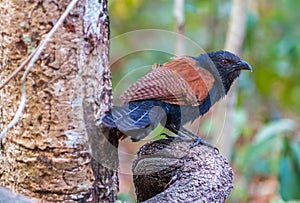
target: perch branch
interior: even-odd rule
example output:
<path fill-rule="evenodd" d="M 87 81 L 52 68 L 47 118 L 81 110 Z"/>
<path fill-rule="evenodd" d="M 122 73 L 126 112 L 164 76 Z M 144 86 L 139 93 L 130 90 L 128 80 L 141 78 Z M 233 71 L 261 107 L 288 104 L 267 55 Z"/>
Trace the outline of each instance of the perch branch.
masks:
<path fill-rule="evenodd" d="M 175 138 L 155 141 L 147 144 L 142 147 L 138 153 L 133 163 L 133 173 L 134 181 L 138 202 L 219 202 L 225 202 L 225 201 L 233 187 L 232 183 L 233 179 L 233 172 L 225 158 L 213 149 L 202 145 L 198 145 L 192 148 L 190 146 L 191 142 L 184 142 Z"/>

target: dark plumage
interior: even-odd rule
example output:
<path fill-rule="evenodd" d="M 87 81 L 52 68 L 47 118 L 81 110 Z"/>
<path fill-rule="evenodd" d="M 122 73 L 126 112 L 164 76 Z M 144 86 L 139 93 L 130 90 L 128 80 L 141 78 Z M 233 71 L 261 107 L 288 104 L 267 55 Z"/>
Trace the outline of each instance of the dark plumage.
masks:
<path fill-rule="evenodd" d="M 239 76 L 242 69 L 252 70 L 251 66 L 237 56 L 227 51 L 217 51 L 195 57 L 177 57 L 170 61 L 162 65 L 156 65 L 151 72 L 141 78 L 127 89 L 119 98 L 125 104 L 122 106 L 115 106 L 110 114 L 105 115 L 100 124 L 110 128 L 117 128 L 123 135 L 131 137 L 133 141 L 137 141 L 147 136 L 160 123 L 167 129 L 183 138 L 189 137 L 202 143 L 206 143 L 191 132 L 184 128 L 183 125 L 189 122 L 193 122 L 197 118 L 205 114 L 218 100 L 226 95 L 235 79 Z"/>

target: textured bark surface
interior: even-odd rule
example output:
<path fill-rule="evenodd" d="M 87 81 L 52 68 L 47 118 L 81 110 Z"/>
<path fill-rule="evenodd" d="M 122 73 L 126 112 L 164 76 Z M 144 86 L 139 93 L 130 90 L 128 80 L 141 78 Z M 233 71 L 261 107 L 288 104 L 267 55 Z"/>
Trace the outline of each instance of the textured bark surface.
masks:
<path fill-rule="evenodd" d="M 87 0 L 89 1 L 79 1 L 76 7 L 70 14 L 41 55 L 28 77 L 26 82 L 27 90 L 27 102 L 25 110 L 18 124 L 12 129 L 8 133 L 2 141 L 2 147 L 0 157 L 0 185 L 10 188 L 15 192 L 47 202 L 60 201 L 114 201 L 117 193 L 117 174 L 115 169 L 117 165 L 116 147 L 110 147 L 112 167 L 108 168 L 99 163 L 103 158 L 95 157 L 95 147 L 100 148 L 104 145 L 114 146 L 110 142 L 117 146 L 116 139 L 112 138 L 109 142 L 101 132 L 97 140 L 94 133 L 90 133 L 96 127 L 89 123 L 94 123 L 96 117 L 109 110 L 111 103 L 111 87 L 108 55 L 109 45 L 109 20 L 107 10 L 107 1 Z M 1 82 L 19 65 L 42 40 L 65 10 L 70 1 L 8 1 L 0 0 L 1 25 L 0 30 L 0 78 Z M 20 74 L 0 91 L 0 130 L 12 120 L 18 106 L 20 98 Z M 90 115 L 84 115 L 87 111 Z"/>
<path fill-rule="evenodd" d="M 133 163 L 133 167 L 134 181 L 138 202 L 220 202 L 224 202 L 232 189 L 233 173 L 225 158 L 213 149 L 200 145 L 190 148 L 190 142 L 185 142 L 168 139 L 169 140 L 161 140 L 150 143 L 143 146 L 138 153 L 136 158 Z"/>

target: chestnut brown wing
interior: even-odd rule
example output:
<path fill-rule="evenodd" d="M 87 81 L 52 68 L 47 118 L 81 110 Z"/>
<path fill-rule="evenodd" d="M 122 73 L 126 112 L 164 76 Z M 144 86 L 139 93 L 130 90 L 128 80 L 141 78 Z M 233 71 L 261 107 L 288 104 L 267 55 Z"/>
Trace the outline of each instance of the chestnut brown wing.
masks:
<path fill-rule="evenodd" d="M 186 105 L 197 106 L 207 97 L 209 90 L 213 87 L 214 79 L 211 73 L 203 68 L 197 65 L 197 61 L 195 59 L 188 57 L 180 57 L 166 63 L 161 66 L 157 66 L 154 70 L 141 78 L 135 83 L 130 86 L 120 97 L 121 101 L 127 103 L 131 101 L 152 99 L 156 100 L 160 100 L 167 103 L 179 105 Z"/>

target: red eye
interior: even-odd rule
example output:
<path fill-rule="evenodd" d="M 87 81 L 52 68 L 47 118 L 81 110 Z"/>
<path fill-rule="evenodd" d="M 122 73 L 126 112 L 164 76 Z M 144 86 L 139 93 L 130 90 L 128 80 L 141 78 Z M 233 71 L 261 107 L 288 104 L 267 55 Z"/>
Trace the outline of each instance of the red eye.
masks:
<path fill-rule="evenodd" d="M 229 63 L 229 61 L 225 59 L 224 58 L 221 62 L 222 65 L 228 65 Z"/>

